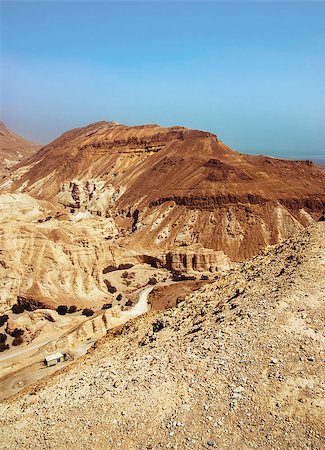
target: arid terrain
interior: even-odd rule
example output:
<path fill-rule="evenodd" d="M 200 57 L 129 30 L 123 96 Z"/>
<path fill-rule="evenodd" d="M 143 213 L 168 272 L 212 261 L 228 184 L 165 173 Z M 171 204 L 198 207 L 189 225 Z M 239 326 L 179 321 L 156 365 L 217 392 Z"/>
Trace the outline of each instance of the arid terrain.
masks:
<path fill-rule="evenodd" d="M 4 123 L 0 121 L 0 179 L 8 172 L 11 167 L 38 150 L 42 146 L 31 142 L 14 133 L 6 127 Z"/>
<path fill-rule="evenodd" d="M 69 131 L 41 148 L 29 147 L 27 158 L 9 165 L 4 160 L 18 149 L 23 139 L 2 155 L 3 173 L 0 182 L 0 354 L 1 420 L 0 441 L 5 449 L 36 448 L 150 449 L 167 448 L 189 449 L 210 448 L 321 449 L 324 388 L 323 357 L 324 289 L 324 252 L 325 168 L 310 161 L 294 161 L 240 154 L 226 146 L 215 134 L 181 127 L 162 128 L 158 125 L 126 126 L 111 122 L 100 122 Z M 44 357 L 58 350 L 66 354 L 67 361 L 51 369 L 44 367 Z M 3 125 L 6 135 L 14 135 Z"/>
<path fill-rule="evenodd" d="M 69 213 L 87 212 L 93 215 L 112 218 L 119 230 L 119 237 L 124 232 L 134 249 L 135 242 L 147 250 L 168 249 L 199 244 L 205 248 L 224 251 L 231 259 L 237 261 L 252 256 L 265 246 L 286 238 L 321 215 L 324 208 L 325 171 L 310 161 L 290 161 L 261 156 L 242 155 L 229 148 L 214 134 L 180 127 L 164 128 L 157 125 L 130 127 L 109 122 L 101 122 L 67 132 L 17 166 L 1 185 L 11 192 L 24 192 L 40 200 L 47 200 L 63 207 Z"/>
<path fill-rule="evenodd" d="M 262 253 L 188 297 L 176 307 L 158 313 L 153 311 L 99 341 L 94 350 L 71 366 L 2 403 L 0 436 L 3 449 L 65 448 L 128 449 L 196 449 L 205 448 L 236 449 L 324 449 L 324 332 L 325 224 L 320 222 L 281 244 L 268 248 Z"/>

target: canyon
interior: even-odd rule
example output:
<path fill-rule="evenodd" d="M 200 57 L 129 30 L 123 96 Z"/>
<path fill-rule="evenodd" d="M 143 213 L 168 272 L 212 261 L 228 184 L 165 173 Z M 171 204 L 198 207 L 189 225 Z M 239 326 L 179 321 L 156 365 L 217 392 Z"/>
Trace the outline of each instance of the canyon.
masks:
<path fill-rule="evenodd" d="M 164 359 L 162 352 L 165 344 L 172 362 L 177 352 L 177 335 L 181 346 L 188 345 L 192 354 L 189 360 L 181 359 L 182 386 L 185 390 L 185 372 L 193 373 L 188 366 L 201 347 L 217 345 L 212 336 L 229 333 L 231 344 L 236 347 L 236 360 L 240 355 L 233 329 L 254 341 L 251 317 L 260 316 L 259 327 L 268 325 L 261 312 L 266 304 L 268 321 L 273 309 L 278 313 L 286 309 L 285 288 L 296 296 L 291 287 L 316 260 L 319 274 L 323 273 L 322 237 L 325 206 L 325 168 L 310 161 L 296 161 L 241 154 L 227 147 L 216 134 L 177 126 L 166 128 L 155 125 L 127 126 L 112 122 L 99 122 L 68 131 L 42 148 L 26 145 L 26 153 L 19 150 L 22 141 L 16 140 L 17 155 L 3 145 L 0 187 L 0 330 L 1 334 L 0 381 L 3 405 L 18 405 L 36 382 L 37 401 L 42 402 L 42 392 L 52 400 L 52 386 L 60 382 L 60 368 L 45 372 L 41 360 L 51 352 L 61 351 L 69 356 L 62 369 L 75 382 L 75 372 L 85 361 L 88 368 L 97 367 L 104 375 L 106 366 L 101 354 L 108 345 L 111 356 L 121 354 L 115 363 L 127 371 L 129 353 L 150 372 L 149 361 L 155 360 L 155 351 Z M 311 352 L 318 352 L 318 334 L 299 322 L 300 314 L 293 302 L 287 308 L 294 310 L 294 318 L 286 317 L 293 333 L 304 333 L 310 337 Z M 169 371 L 164 389 L 171 387 L 175 395 L 166 407 L 170 413 L 160 411 L 164 421 L 173 422 L 180 393 L 175 393 L 173 376 Z M 322 285 L 316 285 L 317 300 L 307 285 L 302 286 L 313 304 L 299 300 L 315 317 Z M 126 448 L 141 448 L 151 440 L 143 429 L 143 439 L 137 432 Z M 270 356 L 262 337 L 257 347 L 263 361 Z M 159 427 L 158 438 L 151 445 L 167 445 L 166 437 Z M 219 367 L 219 388 L 230 374 Z M 76 392 L 84 399 L 93 392 L 84 393 L 76 381 Z M 33 446 L 33 437 L 27 433 L 23 445 Z M 4 406 L 5 426 L 13 419 Z M 267 288 L 273 307 L 257 297 L 267 298 Z M 35 434 L 40 439 L 43 432 L 33 423 Z M 5 449 L 16 445 L 8 435 Z M 197 422 L 197 431 L 205 429 L 212 427 Z M 74 448 L 83 448 L 89 444 L 83 439 Z M 229 393 L 231 399 L 240 397 L 241 391 Z M 101 441 L 91 448 L 109 448 Z M 226 349 L 220 347 L 221 359 L 226 359 Z M 211 369 L 217 362 L 210 358 L 207 363 Z M 184 436 L 176 434 L 181 449 Z M 286 334 L 281 335 L 285 342 L 293 343 Z M 87 385 L 94 375 L 86 372 Z M 155 390 L 150 401 L 159 401 Z M 97 365 L 91 357 L 95 355 L 101 358 Z M 3 124 L 6 135 L 14 136 Z M 121 403 L 130 401 L 126 393 Z M 100 403 L 95 394 L 93 400 L 95 405 Z M 138 417 L 139 410 L 133 410 L 133 417 Z M 64 396 L 69 390 L 63 382 Z M 50 377 L 49 391 L 44 388 Z M 141 380 L 146 375 L 136 372 Z M 55 409 L 53 417 L 61 417 Z M 312 385 L 311 377 L 304 384 Z M 175 433 L 171 424 L 168 433 Z M 88 420 L 97 421 L 96 414 Z M 295 252 L 301 256 L 298 264 Z M 203 334 L 209 329 L 209 339 Z M 204 378 L 201 366 L 199 378 Z M 231 386 L 240 383 L 232 379 Z M 144 386 L 152 386 L 147 379 Z M 273 346 L 278 341 L 273 335 Z"/>
<path fill-rule="evenodd" d="M 157 282 L 173 283 L 177 273 L 211 279 L 219 272 L 230 270 L 231 266 L 256 254 L 262 249 L 289 237 L 321 217 L 325 206 L 325 169 L 308 161 L 293 161 L 241 154 L 229 148 L 215 134 L 181 127 L 164 128 L 157 125 L 127 126 L 111 122 L 100 122 L 67 132 L 8 169 L 0 182 L 1 230 L 0 272 L 2 283 L 0 313 L 4 314 L 16 303 L 23 303 L 30 308 L 56 308 L 60 305 L 98 308 L 107 303 L 124 307 L 127 302 L 132 302 L 132 292 L 145 287 L 151 277 Z M 115 299 L 123 296 L 122 303 Z"/>
<path fill-rule="evenodd" d="M 324 347 L 323 327 L 324 321 L 325 222 L 319 222 L 281 243 L 264 250 L 261 254 L 243 263 L 214 282 L 187 296 L 176 307 L 158 312 L 153 310 L 121 328 L 111 330 L 91 349 L 74 363 L 22 390 L 0 404 L 0 436 L 3 448 L 61 448 L 130 449 L 173 449 L 242 448 L 320 449 L 324 447 L 323 427 L 324 407 L 324 372 L 323 367 Z M 12 375 L 12 383 L 19 383 L 22 378 Z"/>
<path fill-rule="evenodd" d="M 325 206 L 325 169 L 308 161 L 293 161 L 241 154 L 229 148 L 215 134 L 181 127 L 164 128 L 157 125 L 147 125 L 130 127 L 112 122 L 100 122 L 69 131 L 7 170 L 0 183 L 1 227 L 1 262 L 0 269 L 2 284 L 0 312 L 3 313 L 19 299 L 39 306 L 55 308 L 61 304 L 89 307 L 113 302 L 118 293 L 108 291 L 109 284 L 116 283 L 127 295 L 136 289 L 143 288 L 148 281 L 141 268 L 160 271 L 161 278 L 171 277 L 174 272 L 211 276 L 219 271 L 229 270 L 232 265 L 255 255 L 262 249 L 285 239 L 322 217 Z M 106 271 L 109 266 L 114 269 L 125 266 L 136 268 L 129 288 L 121 280 L 122 270 Z"/>

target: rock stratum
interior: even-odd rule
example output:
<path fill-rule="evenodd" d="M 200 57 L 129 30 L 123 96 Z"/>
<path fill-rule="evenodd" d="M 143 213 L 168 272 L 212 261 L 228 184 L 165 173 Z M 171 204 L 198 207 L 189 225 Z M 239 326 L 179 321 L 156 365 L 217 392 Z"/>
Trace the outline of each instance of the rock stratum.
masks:
<path fill-rule="evenodd" d="M 231 260 L 240 261 L 257 253 L 261 248 L 287 238 L 321 216 L 325 206 L 325 172 L 323 167 L 314 165 L 311 161 L 291 161 L 262 156 L 245 155 L 234 151 L 221 142 L 215 134 L 178 127 L 164 128 L 157 125 L 147 125 L 130 127 L 109 122 L 100 122 L 81 128 L 68 131 L 15 168 L 2 185 L 12 192 L 25 192 L 35 198 L 50 201 L 71 211 L 87 211 L 94 215 L 113 218 L 120 233 L 145 248 L 170 250 L 175 247 L 199 244 L 204 248 L 223 251 Z"/>
<path fill-rule="evenodd" d="M 325 205 L 325 169 L 308 161 L 293 161 L 241 154 L 230 149 L 215 134 L 179 127 L 164 128 L 154 124 L 130 127 L 110 122 L 100 122 L 81 128 L 70 130 L 9 170 L 0 184 L 1 227 L 0 232 L 0 271 L 2 280 L 1 311 L 15 303 L 18 298 L 46 307 L 54 307 L 61 303 L 88 306 L 114 300 L 114 296 L 108 290 L 108 284 L 122 280 L 106 280 L 105 272 L 108 267 L 118 269 L 119 265 L 143 264 L 173 272 L 216 272 L 230 268 L 230 262 L 241 261 L 256 254 L 263 248 L 285 239 L 322 217 Z M 132 287 L 143 286 L 144 278 Z"/>

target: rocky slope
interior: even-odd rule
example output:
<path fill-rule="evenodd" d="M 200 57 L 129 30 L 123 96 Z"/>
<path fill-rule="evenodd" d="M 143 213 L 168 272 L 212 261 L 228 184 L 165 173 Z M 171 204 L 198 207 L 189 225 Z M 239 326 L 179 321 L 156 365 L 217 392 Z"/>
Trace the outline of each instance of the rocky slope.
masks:
<path fill-rule="evenodd" d="M 3 449 L 65 448 L 122 449 L 201 449 L 205 448 L 276 449 L 322 449 L 325 444 L 322 434 L 324 411 L 324 338 L 322 334 L 324 321 L 325 223 L 319 222 L 282 244 L 265 249 L 261 254 L 192 294 L 175 308 L 158 313 L 151 312 L 98 342 L 97 348 L 70 368 L 4 402 L 0 410 L 0 440 Z"/>
<path fill-rule="evenodd" d="M 100 122 L 65 133 L 16 168 L 2 184 L 2 189 L 9 189 L 13 192 L 26 192 L 35 198 L 48 200 L 71 211 L 88 211 L 94 215 L 114 218 L 120 235 L 125 237 L 123 245 L 133 248 L 137 246 L 153 250 L 165 251 L 181 246 L 192 246 L 198 244 L 204 248 L 223 251 L 233 260 L 240 261 L 255 254 L 266 245 L 276 243 L 298 231 L 322 215 L 325 203 L 325 173 L 323 168 L 314 165 L 309 161 L 290 161 L 258 156 L 243 155 L 232 150 L 211 133 L 188 129 L 181 127 L 163 128 L 157 125 L 130 127 L 109 122 Z"/>
<path fill-rule="evenodd" d="M 140 247 L 129 248 L 123 246 L 123 239 L 119 239 L 119 231 L 113 218 L 102 217 L 85 212 L 68 213 L 63 210 L 59 211 L 50 201 L 36 199 L 27 194 L 18 193 L 12 194 L 0 194 L 0 272 L 1 284 L 0 315 L 6 313 L 16 303 L 24 303 L 34 308 L 55 308 L 62 304 L 83 307 L 98 307 L 111 302 L 120 294 L 129 294 L 145 285 L 152 276 L 157 280 L 171 276 L 171 272 L 195 272 L 199 278 L 202 272 L 207 272 L 212 276 L 217 272 L 230 269 L 230 260 L 221 252 L 204 249 L 198 246 L 192 249 L 180 247 L 166 253 L 152 252 Z M 111 291 L 111 285 L 116 289 Z"/>
<path fill-rule="evenodd" d="M 7 128 L 3 122 L 0 122 L 0 176 L 3 176 L 8 170 L 12 166 L 18 163 L 24 158 L 29 156 L 33 153 L 37 151 L 41 146 L 37 144 L 31 142 L 16 134 Z"/>
<path fill-rule="evenodd" d="M 17 302 L 17 298 L 24 299 L 36 307 L 56 307 L 60 304 L 88 306 L 104 303 L 110 297 L 103 279 L 102 270 L 115 259 L 108 239 L 116 236 L 117 230 L 112 219 L 103 220 L 99 218 L 86 217 L 80 222 L 76 216 L 70 220 L 65 214 L 57 214 L 55 209 L 48 201 L 39 201 L 26 194 L 3 194 L 0 198 L 1 211 L 0 226 L 0 262 L 1 292 L 0 313 L 5 313 L 13 304 Z"/>
<path fill-rule="evenodd" d="M 322 215 L 325 202 L 325 171 L 307 161 L 288 161 L 239 154 L 225 145 L 214 134 L 180 127 L 163 128 L 157 125 L 130 127 L 109 122 L 101 122 L 68 132 L 9 170 L 1 182 L 0 209 L 0 273 L 1 283 L 0 314 L 15 315 L 11 308 L 17 303 L 31 310 L 54 308 L 60 305 L 94 308 L 99 311 L 104 304 L 129 308 L 138 299 L 138 292 L 148 284 L 158 282 L 159 288 L 151 305 L 157 309 L 176 304 L 183 288 L 174 285 L 183 280 L 185 291 L 190 292 L 198 287 L 195 280 L 207 282 L 231 268 L 233 263 L 253 255 L 270 243 L 278 242 L 299 231 Z M 20 319 L 26 324 L 24 345 L 29 344 L 35 334 L 28 332 L 28 317 Z M 46 329 L 59 326 L 42 321 Z"/>

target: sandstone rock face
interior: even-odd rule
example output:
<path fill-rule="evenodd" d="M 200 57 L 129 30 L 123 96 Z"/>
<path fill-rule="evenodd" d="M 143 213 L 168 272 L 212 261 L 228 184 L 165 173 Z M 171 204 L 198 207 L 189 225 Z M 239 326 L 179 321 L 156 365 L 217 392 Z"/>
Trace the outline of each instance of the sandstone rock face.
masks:
<path fill-rule="evenodd" d="M 0 175 L 5 173 L 10 167 L 16 164 L 24 158 L 30 155 L 38 150 L 41 146 L 33 143 L 19 136 L 8 129 L 3 122 L 0 122 Z"/>
<path fill-rule="evenodd" d="M 111 185 L 107 185 L 101 180 L 91 179 L 85 182 L 77 180 L 68 181 L 64 183 L 61 190 L 57 195 L 58 202 L 63 205 L 72 209 L 76 209 L 79 211 L 88 211 L 92 214 L 96 214 L 100 216 L 110 216 L 110 209 L 123 193 L 123 186 L 116 189 Z"/>
<path fill-rule="evenodd" d="M 50 211 L 42 206 L 42 202 L 38 202 L 25 194 L 7 194 L 0 197 L 4 205 L 4 213 L 0 221 L 0 274 L 2 282 L 0 312 L 16 303 L 18 297 L 35 302 L 41 302 L 44 306 L 55 307 L 61 304 L 87 306 L 106 301 L 108 297 L 107 289 L 103 280 L 102 269 L 114 260 L 109 238 L 113 238 L 118 233 L 113 219 L 90 218 L 77 221 L 67 218 L 54 218 L 46 220 Z"/>
<path fill-rule="evenodd" d="M 230 261 L 228 257 L 226 257 L 223 251 L 215 251 L 202 248 L 199 246 L 187 248 L 181 247 L 169 252 L 165 256 L 165 264 L 168 269 L 174 271 L 191 273 L 192 272 L 215 272 L 225 270 L 229 270 L 230 266 Z"/>
<path fill-rule="evenodd" d="M 42 332 L 42 336 L 46 336 L 47 333 L 53 333 L 53 326 L 57 329 L 64 329 L 64 327 L 69 326 L 72 321 L 71 316 L 61 316 L 55 311 L 48 309 L 42 309 L 32 312 L 26 311 L 22 314 L 16 315 L 10 318 L 6 325 L 6 332 L 10 334 L 17 328 L 24 331 L 23 337 L 24 343 L 28 343 L 37 338 Z"/>
<path fill-rule="evenodd" d="M 122 311 L 120 306 L 116 305 L 110 309 L 105 311 L 101 311 L 96 315 L 83 323 L 67 335 L 57 340 L 56 347 L 68 351 L 77 356 L 80 344 L 88 342 L 91 340 L 95 341 L 106 335 L 108 330 L 115 328 L 123 324 L 129 320 L 138 316 L 150 309 L 146 304 L 146 297 L 144 304 L 138 304 L 127 311 Z M 150 290 L 153 288 L 145 288 Z"/>
<path fill-rule="evenodd" d="M 57 347 L 73 351 L 75 349 L 79 346 L 81 342 L 85 342 L 92 339 L 95 340 L 104 336 L 107 332 L 110 329 L 125 323 L 126 319 L 121 310 L 117 305 L 111 309 L 88 320 L 67 336 L 62 338 L 57 343 Z"/>
<path fill-rule="evenodd" d="M 59 320 L 64 320 L 63 316 L 59 316 L 57 312 L 49 309 L 42 309 L 32 313 L 28 311 L 21 315 L 17 315 L 9 319 L 6 325 L 6 331 L 11 334 L 16 328 L 21 329 L 27 330 L 33 332 L 35 331 L 35 327 L 41 327 L 42 321 L 49 322 L 53 323 Z"/>

